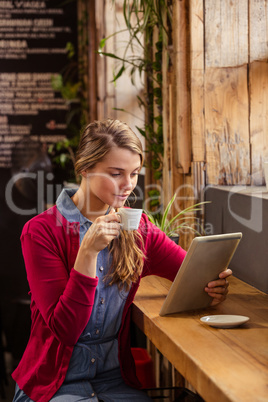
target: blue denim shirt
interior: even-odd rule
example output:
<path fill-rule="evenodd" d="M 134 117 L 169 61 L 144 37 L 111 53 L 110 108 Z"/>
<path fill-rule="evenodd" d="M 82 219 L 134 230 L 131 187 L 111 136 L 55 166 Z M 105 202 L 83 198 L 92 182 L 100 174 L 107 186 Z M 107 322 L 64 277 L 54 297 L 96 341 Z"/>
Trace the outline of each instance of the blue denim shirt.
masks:
<path fill-rule="evenodd" d="M 103 282 L 104 277 L 108 272 L 111 262 L 111 257 L 107 247 L 98 254 L 96 274 L 99 280 L 95 295 L 95 301 L 91 316 L 88 323 L 74 348 L 66 377 L 65 382 L 81 380 L 90 380 L 108 371 L 113 371 L 117 372 L 119 368 L 117 335 L 121 324 L 122 315 L 125 302 L 128 295 L 127 291 L 120 291 L 116 285 L 109 286 Z M 63 189 L 56 203 L 57 207 L 63 216 L 70 222 L 80 222 L 80 245 L 84 237 L 92 222 L 83 216 L 71 199 L 76 190 L 72 189 Z"/>

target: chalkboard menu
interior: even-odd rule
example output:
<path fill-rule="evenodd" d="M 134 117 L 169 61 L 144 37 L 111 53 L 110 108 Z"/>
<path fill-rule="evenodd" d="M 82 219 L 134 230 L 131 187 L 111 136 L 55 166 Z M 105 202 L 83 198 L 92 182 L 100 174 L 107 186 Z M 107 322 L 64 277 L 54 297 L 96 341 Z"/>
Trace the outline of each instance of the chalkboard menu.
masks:
<path fill-rule="evenodd" d="M 0 168 L 10 168 L 12 163 L 12 150 L 16 144 L 27 137 L 45 143 L 57 142 L 65 137 L 67 128 L 66 123 L 66 115 L 69 109 L 68 103 L 62 98 L 59 92 L 54 90 L 51 83 L 52 77 L 56 78 L 64 69 L 69 62 L 67 44 L 71 42 L 75 49 L 77 45 L 77 1 L 54 0 L 36 1 L 14 1 L 0 1 Z"/>

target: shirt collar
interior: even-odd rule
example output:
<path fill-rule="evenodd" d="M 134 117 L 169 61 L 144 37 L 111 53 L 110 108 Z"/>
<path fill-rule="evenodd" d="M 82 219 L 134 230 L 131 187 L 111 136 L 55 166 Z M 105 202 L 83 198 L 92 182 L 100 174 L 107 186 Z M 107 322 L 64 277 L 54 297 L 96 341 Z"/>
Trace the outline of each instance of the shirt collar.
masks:
<path fill-rule="evenodd" d="M 79 222 L 80 224 L 81 225 L 87 222 L 91 222 L 86 218 L 82 214 L 73 202 L 71 198 L 75 193 L 76 193 L 77 189 L 63 189 L 60 194 L 56 202 L 56 205 L 60 213 L 70 222 Z"/>

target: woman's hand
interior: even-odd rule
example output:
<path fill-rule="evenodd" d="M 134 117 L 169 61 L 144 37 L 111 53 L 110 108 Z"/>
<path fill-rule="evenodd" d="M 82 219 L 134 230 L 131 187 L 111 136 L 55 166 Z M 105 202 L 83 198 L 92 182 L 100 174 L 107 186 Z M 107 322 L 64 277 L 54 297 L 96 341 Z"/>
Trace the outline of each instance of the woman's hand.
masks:
<path fill-rule="evenodd" d="M 230 269 L 226 269 L 226 270 L 220 273 L 219 276 L 220 279 L 215 280 L 208 283 L 207 287 L 205 287 L 205 290 L 213 299 L 210 305 L 214 306 L 221 302 L 225 300 L 228 292 L 228 288 L 229 284 L 227 279 L 226 278 L 232 275 L 232 271 Z"/>
<path fill-rule="evenodd" d="M 96 253 L 100 252 L 103 249 L 108 246 L 111 241 L 115 238 L 119 236 L 121 226 L 120 225 L 120 217 L 113 212 L 111 212 L 107 215 L 98 217 L 93 223 L 86 233 L 82 242 L 81 247 L 89 252 Z"/>
<path fill-rule="evenodd" d="M 74 268 L 81 273 L 91 277 L 96 277 L 96 268 L 97 256 L 99 252 L 109 245 L 110 242 L 115 238 L 119 236 L 120 232 L 120 217 L 113 212 L 111 212 L 107 215 L 98 217 L 92 224 L 86 233 L 80 246 L 75 263 Z"/>

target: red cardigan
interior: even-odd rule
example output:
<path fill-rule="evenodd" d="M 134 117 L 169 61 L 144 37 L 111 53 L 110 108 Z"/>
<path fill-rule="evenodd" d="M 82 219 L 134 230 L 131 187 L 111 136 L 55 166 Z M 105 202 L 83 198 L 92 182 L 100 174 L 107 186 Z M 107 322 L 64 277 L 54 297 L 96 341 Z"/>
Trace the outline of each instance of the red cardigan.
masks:
<path fill-rule="evenodd" d="M 63 383 L 67 371 L 73 348 L 86 325 L 91 315 L 98 278 L 87 277 L 73 269 L 79 246 L 79 223 L 69 223 L 54 206 L 26 223 L 21 236 L 22 248 L 30 289 L 32 326 L 29 341 L 21 361 L 12 376 L 22 390 L 34 401 L 46 402 L 50 400 Z M 143 214 L 140 225 L 139 230 L 143 237 L 146 257 L 142 277 L 151 274 L 157 275 L 173 280 L 185 256 L 186 252 L 169 239 L 166 235 L 148 221 L 147 216 Z M 123 313 L 121 326 L 118 338 L 119 350 L 119 358 L 122 376 L 127 384 L 133 387 L 140 387 L 135 374 L 134 362 L 131 354 L 130 345 L 129 327 L 131 316 L 130 306 L 140 283 L 133 283 L 127 299 Z"/>

